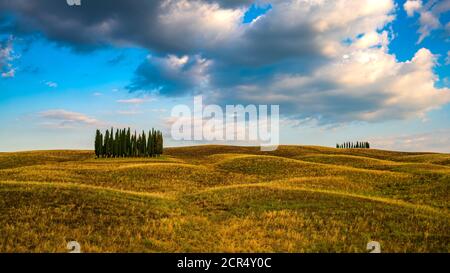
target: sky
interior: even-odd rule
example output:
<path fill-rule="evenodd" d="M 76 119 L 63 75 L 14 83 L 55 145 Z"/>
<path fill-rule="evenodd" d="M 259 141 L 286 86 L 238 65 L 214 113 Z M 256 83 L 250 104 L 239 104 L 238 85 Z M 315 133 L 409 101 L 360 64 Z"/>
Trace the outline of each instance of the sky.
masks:
<path fill-rule="evenodd" d="M 279 105 L 281 117 L 280 139 L 282 144 L 334 146 L 345 141 L 369 141 L 375 148 L 406 151 L 450 152 L 450 0 L 397 0 L 202 0 L 128 0 L 81 0 L 81 6 L 70 6 L 63 0 L 0 0 L 0 151 L 59 149 L 92 149 L 95 129 L 130 127 L 137 131 L 154 127 L 166 130 L 169 125 L 171 109 L 178 104 L 192 104 L 194 95 L 202 95 L 206 104 L 260 104 Z M 169 135 L 166 139 L 166 146 L 192 145 L 193 143 L 172 140 Z"/>

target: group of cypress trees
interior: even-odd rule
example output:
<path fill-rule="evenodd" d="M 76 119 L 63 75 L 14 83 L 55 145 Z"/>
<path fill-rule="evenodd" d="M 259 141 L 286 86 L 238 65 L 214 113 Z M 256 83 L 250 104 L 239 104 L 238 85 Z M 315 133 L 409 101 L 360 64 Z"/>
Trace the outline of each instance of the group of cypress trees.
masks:
<path fill-rule="evenodd" d="M 95 153 L 97 157 L 153 157 L 161 155 L 163 152 L 163 136 L 161 131 L 153 129 L 148 132 L 147 136 L 144 131 L 138 136 L 135 131 L 132 135 L 129 129 L 117 129 L 111 128 L 111 130 L 106 130 L 104 137 L 100 130 L 96 130 L 95 143 Z"/>
<path fill-rule="evenodd" d="M 342 144 L 336 144 L 336 148 L 340 148 L 347 149 L 355 148 L 370 149 L 370 145 L 369 142 L 346 142 Z"/>

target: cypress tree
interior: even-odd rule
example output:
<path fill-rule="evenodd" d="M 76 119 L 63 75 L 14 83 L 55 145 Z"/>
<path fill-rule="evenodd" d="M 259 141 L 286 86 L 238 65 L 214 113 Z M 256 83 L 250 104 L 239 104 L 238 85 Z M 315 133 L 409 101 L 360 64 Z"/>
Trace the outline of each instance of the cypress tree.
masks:
<path fill-rule="evenodd" d="M 98 134 L 96 138 L 97 143 L 96 146 L 97 151 L 96 154 L 98 153 L 97 157 L 103 157 L 104 152 L 103 147 L 103 136 L 99 129 L 98 131 Z"/>
<path fill-rule="evenodd" d="M 131 156 L 131 137 L 130 128 L 128 128 L 126 135 L 126 156 Z"/>
<path fill-rule="evenodd" d="M 142 131 L 142 134 L 137 134 L 136 130 L 133 135 L 131 135 L 130 128 L 118 129 L 111 128 L 111 130 L 107 129 L 104 136 L 97 128 L 94 141 L 95 154 L 97 158 L 104 157 L 149 157 L 160 156 L 163 152 L 163 136 L 162 132 L 153 128 L 149 130 L 147 136 L 145 131 Z M 337 149 L 343 145 L 336 144 Z"/>
<path fill-rule="evenodd" d="M 136 132 L 136 130 L 134 134 L 133 149 L 133 156 L 137 156 L 138 155 L 137 150 L 138 152 L 137 147 L 138 147 L 137 145 L 138 141 Z"/>
<path fill-rule="evenodd" d="M 118 148 L 117 157 L 121 157 L 122 155 L 122 130 L 120 129 L 118 129 L 118 137 L 117 141 L 118 145 L 117 143 Z"/>
<path fill-rule="evenodd" d="M 130 156 L 132 157 L 135 155 L 133 154 L 134 148 L 134 137 L 135 136 L 131 135 L 130 142 Z"/>
<path fill-rule="evenodd" d="M 126 157 L 126 130 L 125 127 L 122 131 L 122 157 Z"/>
<path fill-rule="evenodd" d="M 153 147 L 152 138 L 152 131 L 149 130 L 148 132 L 147 147 L 147 154 L 149 157 L 153 157 L 153 152 L 152 145 Z"/>
<path fill-rule="evenodd" d="M 114 157 L 118 157 L 119 151 L 119 133 L 117 128 L 116 130 L 114 142 Z"/>
<path fill-rule="evenodd" d="M 160 155 L 164 154 L 163 153 L 163 148 L 164 144 L 163 135 L 161 131 L 159 132 L 160 136 L 160 140 L 159 145 L 160 143 L 160 149 L 159 147 L 160 151 Z"/>
<path fill-rule="evenodd" d="M 109 130 L 106 130 L 104 141 L 104 153 L 105 157 L 109 157 Z"/>
<path fill-rule="evenodd" d="M 157 156 L 160 156 L 162 152 L 161 149 L 161 138 L 160 131 L 158 130 L 155 132 L 156 138 L 155 144 L 156 148 L 156 152 Z"/>
<path fill-rule="evenodd" d="M 141 153 L 141 136 L 139 133 L 137 140 L 137 156 L 140 157 Z"/>
<path fill-rule="evenodd" d="M 156 139 L 155 143 L 156 149 L 155 147 L 157 155 L 159 156 L 161 154 L 160 147 L 160 135 L 158 130 L 155 131 Z"/>
<path fill-rule="evenodd" d="M 109 157 L 113 157 L 114 155 L 114 130 L 112 127 L 110 133 L 109 150 Z"/>
<path fill-rule="evenodd" d="M 143 130 L 142 135 L 141 152 L 142 156 L 144 156 L 144 158 L 147 154 L 147 141 L 145 132 Z"/>
<path fill-rule="evenodd" d="M 153 156 L 157 156 L 157 139 L 156 132 L 154 128 L 152 128 L 152 137 L 153 139 L 152 144 Z"/>
<path fill-rule="evenodd" d="M 121 156 L 124 157 L 126 157 L 126 146 L 127 142 L 126 139 L 127 141 L 126 136 L 126 131 L 125 127 L 122 131 L 122 152 Z"/>
<path fill-rule="evenodd" d="M 101 146 L 100 141 L 100 132 L 97 128 L 96 132 L 95 141 L 95 145 L 94 143 L 96 157 L 98 158 L 100 155 Z"/>

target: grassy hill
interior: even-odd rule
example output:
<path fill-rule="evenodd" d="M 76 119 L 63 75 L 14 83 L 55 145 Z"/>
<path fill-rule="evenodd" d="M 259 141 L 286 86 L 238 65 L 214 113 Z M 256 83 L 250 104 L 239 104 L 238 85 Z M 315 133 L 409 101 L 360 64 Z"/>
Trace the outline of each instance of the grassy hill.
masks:
<path fill-rule="evenodd" d="M 283 146 L 274 152 L 262 152 L 253 147 L 211 146 L 168 148 L 162 158 L 95 159 L 92 151 L 43 151 L 0 154 L 0 252 L 66 252 L 67 241 L 77 240 L 84 252 L 364 252 L 369 240 L 380 241 L 383 252 L 450 252 L 450 210 L 449 206 L 450 178 L 450 154 L 408 153 L 362 149 L 338 149 L 308 146 Z"/>

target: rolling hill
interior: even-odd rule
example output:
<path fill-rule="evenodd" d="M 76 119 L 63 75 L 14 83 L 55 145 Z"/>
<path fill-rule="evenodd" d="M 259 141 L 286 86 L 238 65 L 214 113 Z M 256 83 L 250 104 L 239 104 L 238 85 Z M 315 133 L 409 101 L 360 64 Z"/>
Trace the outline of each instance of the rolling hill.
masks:
<path fill-rule="evenodd" d="M 217 146 L 166 148 L 164 156 L 157 158 L 136 158 L 96 159 L 92 151 L 44 151 L 0 153 L 0 252 L 67 252 L 66 243 L 75 240 L 80 242 L 82 252 L 366 252 L 367 241 L 379 241 L 383 252 L 450 252 L 450 212 L 449 203 L 450 181 L 450 154 L 410 153 L 363 149 L 339 149 L 310 146 L 282 146 L 275 152 L 262 152 L 256 147 Z"/>

